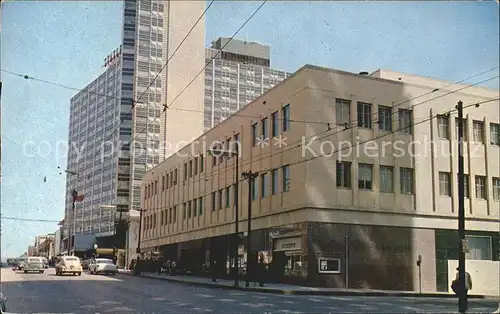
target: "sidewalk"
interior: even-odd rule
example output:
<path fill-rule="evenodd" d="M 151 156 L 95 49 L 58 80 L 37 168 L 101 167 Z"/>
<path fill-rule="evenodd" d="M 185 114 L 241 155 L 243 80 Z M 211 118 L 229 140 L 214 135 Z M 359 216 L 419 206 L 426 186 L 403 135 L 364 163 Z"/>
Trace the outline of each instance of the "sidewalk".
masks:
<path fill-rule="evenodd" d="M 426 297 L 449 298 L 456 298 L 456 294 L 443 292 L 423 292 L 421 293 L 413 291 L 393 291 L 383 290 L 361 289 L 325 288 L 320 288 L 280 284 L 267 284 L 263 287 L 259 287 L 258 284 L 251 283 L 247 289 L 244 281 L 240 281 L 239 287 L 233 287 L 234 280 L 218 279 L 215 283 L 209 278 L 190 276 L 170 276 L 165 274 L 159 275 L 155 273 L 146 273 L 142 272 L 141 277 L 150 278 L 191 285 L 195 285 L 213 288 L 232 290 L 250 291 L 255 292 L 279 294 L 294 295 L 316 295 L 331 296 L 335 295 L 354 296 L 375 296 L 398 297 Z M 469 295 L 469 299 L 496 299 L 494 297 L 479 295 Z M 131 272 L 123 269 L 120 273 L 133 276 Z"/>

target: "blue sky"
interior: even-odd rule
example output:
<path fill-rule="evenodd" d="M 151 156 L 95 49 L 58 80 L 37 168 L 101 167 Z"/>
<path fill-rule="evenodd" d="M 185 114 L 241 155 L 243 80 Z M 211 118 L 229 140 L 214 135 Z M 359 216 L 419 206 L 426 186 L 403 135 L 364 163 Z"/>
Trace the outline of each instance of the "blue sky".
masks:
<path fill-rule="evenodd" d="M 499 58 L 499 24 L 498 5 L 494 2 L 325 2 L 268 2 L 243 30 L 238 37 L 271 45 L 271 62 L 273 67 L 293 71 L 307 63 L 356 72 L 385 68 L 455 81 L 497 66 Z M 48 84 L 20 78 L 2 72 L 2 169 L 1 208 L 3 216 L 57 221 L 63 218 L 65 176 L 59 175 L 58 166 L 64 167 L 66 163 L 64 154 L 56 155 L 56 144 L 67 142 L 68 130 L 69 100 L 76 92 Z M 26 2 L 3 2 L 2 22 L 1 63 L 3 69 L 25 74 L 46 80 L 81 88 L 101 73 L 103 58 L 119 45 L 121 36 L 121 1 Z M 207 14 L 206 44 L 220 36 L 230 37 L 261 2 L 254 1 L 222 1 L 214 4 Z M 57 223 L 4 220 L 2 222 L 2 257 L 21 254 L 38 234 L 53 232 Z M 29 141 L 48 143 L 41 155 L 34 157 L 24 153 L 22 146 Z M 496 75 L 498 71 L 474 79 L 471 83 Z M 487 86 L 498 88 L 498 80 L 488 82 Z"/>

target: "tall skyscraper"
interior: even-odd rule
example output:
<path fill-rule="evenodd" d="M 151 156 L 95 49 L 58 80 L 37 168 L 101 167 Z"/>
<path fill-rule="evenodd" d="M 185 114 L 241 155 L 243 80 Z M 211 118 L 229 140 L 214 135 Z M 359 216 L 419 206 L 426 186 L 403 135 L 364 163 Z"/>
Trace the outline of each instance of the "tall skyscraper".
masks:
<path fill-rule="evenodd" d="M 270 68 L 270 47 L 258 43 L 226 38 L 222 37 L 212 43 L 211 47 L 206 49 L 206 63 L 210 62 L 205 71 L 204 125 L 205 132 L 216 125 L 283 80 L 292 73 Z M 223 46 L 225 48 L 215 59 L 211 60 Z"/>
<path fill-rule="evenodd" d="M 122 46 L 105 59 L 106 70 L 100 76 L 72 98 L 70 111 L 68 169 L 66 190 L 65 235 L 76 233 L 90 233 L 102 235 L 112 234 L 115 215 L 113 207 L 119 210 L 138 210 L 140 205 L 140 182 L 146 170 L 157 164 L 176 150 L 175 144 L 181 141 L 190 141 L 203 133 L 203 122 L 199 116 L 203 109 L 204 72 L 198 75 L 205 65 L 205 49 L 204 45 L 205 27 L 204 16 L 173 56 L 174 52 L 204 11 L 206 5 L 204 1 L 124 0 L 123 6 Z M 74 188 L 84 196 L 83 202 L 77 203 L 73 212 L 71 194 Z M 164 110 L 166 105 L 187 109 L 187 112 Z M 190 130 L 181 127 L 189 120 Z M 105 209 L 100 205 L 112 205 Z M 190 82 L 189 88 L 182 92 Z"/>

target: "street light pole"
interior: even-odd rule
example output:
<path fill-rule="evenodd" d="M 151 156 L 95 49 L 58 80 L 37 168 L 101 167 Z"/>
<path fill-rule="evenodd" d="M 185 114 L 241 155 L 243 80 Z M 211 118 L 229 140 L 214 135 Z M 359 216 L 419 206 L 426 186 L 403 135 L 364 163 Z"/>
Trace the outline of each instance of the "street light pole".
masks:
<path fill-rule="evenodd" d="M 248 207 L 247 230 L 247 252 L 246 275 L 245 286 L 249 288 L 250 282 L 250 266 L 253 261 L 252 257 L 251 248 L 251 229 L 252 207 L 252 185 L 255 179 L 258 175 L 258 172 L 254 172 L 250 171 L 241 173 L 243 177 L 248 180 Z"/>
<path fill-rule="evenodd" d="M 76 221 L 75 204 L 78 193 L 77 189 L 78 187 L 78 172 L 72 171 L 66 169 L 65 172 L 73 176 L 76 176 L 76 182 L 75 187 L 72 191 L 72 207 L 73 227 L 73 233 L 77 234 L 76 233 Z M 73 237 L 73 241 L 69 233 L 69 227 L 68 229 L 68 255 L 71 249 L 72 251 L 74 244 L 74 235 Z M 71 254 L 74 255 L 74 252 Z"/>
<path fill-rule="evenodd" d="M 459 171 L 458 186 L 458 205 L 458 223 L 459 245 L 458 265 L 459 279 L 459 313 L 466 313 L 467 303 L 467 296 L 465 292 L 466 284 L 465 259 L 465 216 L 464 183 L 464 167 L 463 144 L 464 131 L 463 118 L 463 102 L 459 101 L 456 107 L 458 114 L 458 165 Z"/>
<path fill-rule="evenodd" d="M 139 218 L 138 239 L 136 251 L 137 257 L 137 261 L 134 270 L 134 274 L 136 275 L 140 275 L 140 265 L 141 255 L 140 257 L 141 251 L 140 246 L 142 230 L 142 226 L 143 214 L 144 210 L 143 209 L 139 209 L 140 213 Z"/>

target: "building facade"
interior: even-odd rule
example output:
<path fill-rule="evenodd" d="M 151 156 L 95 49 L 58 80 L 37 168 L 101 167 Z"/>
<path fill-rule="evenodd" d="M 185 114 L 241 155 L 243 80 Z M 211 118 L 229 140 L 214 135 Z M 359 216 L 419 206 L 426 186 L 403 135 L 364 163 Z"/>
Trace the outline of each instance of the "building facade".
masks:
<path fill-rule="evenodd" d="M 202 112 L 204 73 L 193 80 L 189 90 L 182 94 L 180 93 L 204 66 L 204 17 L 181 46 L 177 49 L 184 37 L 202 14 L 205 8 L 204 1 L 147 1 L 125 0 L 123 4 L 122 42 L 120 47 L 105 59 L 106 71 L 71 99 L 69 131 L 69 146 L 66 196 L 64 247 L 68 247 L 68 233 L 72 238 L 75 233 L 90 233 L 105 236 L 114 233 L 115 211 L 138 210 L 140 205 L 140 183 L 145 172 L 168 156 L 175 148 L 174 143 L 193 140 L 203 132 L 202 118 L 197 124 L 188 112 L 180 116 L 175 112 L 165 111 L 165 104 Z M 71 194 L 73 189 L 84 195 L 83 201 L 75 204 L 74 212 Z M 185 121 L 190 121 L 190 130 L 180 129 Z M 191 67 L 185 66 L 188 59 Z M 105 209 L 99 205 L 108 205 Z"/>
<path fill-rule="evenodd" d="M 206 61 L 208 65 L 205 70 L 204 126 L 205 132 L 213 127 L 286 78 L 290 73 L 270 68 L 270 47 L 265 45 L 233 39 L 225 38 L 220 38 L 213 42 L 211 47 L 206 49 Z"/>
<path fill-rule="evenodd" d="M 259 251 L 267 256 L 271 266 L 265 280 L 338 287 L 407 290 L 417 290 L 420 284 L 423 291 L 448 291 L 457 258 L 457 149 L 455 104 L 461 99 L 466 106 L 485 101 L 481 106 L 466 108 L 466 171 L 467 175 L 466 225 L 469 249 L 467 267 L 476 281 L 474 294 L 483 287 L 498 289 L 498 284 L 487 277 L 499 266 L 500 154 L 498 90 L 470 87 L 460 89 L 461 85 L 383 70 L 367 76 L 312 66 L 305 66 L 293 75 L 147 173 L 144 177 L 141 202 L 144 209 L 141 247 L 144 252 L 160 250 L 166 258 L 178 260 L 180 265 L 195 272 L 215 260 L 221 276 L 227 273 L 226 265 L 234 265 L 237 247 L 240 268 L 246 269 L 248 203 L 252 210 L 251 262 Z M 250 183 L 242 178 L 236 190 L 235 157 L 212 157 L 206 151 L 214 145 L 239 151 L 239 170 L 258 172 L 258 177 Z M 239 238 L 235 240 L 235 201 L 239 204 Z M 421 282 L 416 260 L 421 260 Z"/>

